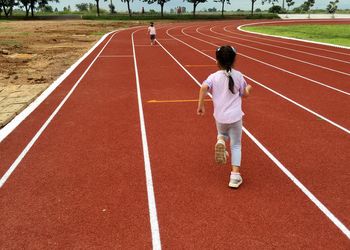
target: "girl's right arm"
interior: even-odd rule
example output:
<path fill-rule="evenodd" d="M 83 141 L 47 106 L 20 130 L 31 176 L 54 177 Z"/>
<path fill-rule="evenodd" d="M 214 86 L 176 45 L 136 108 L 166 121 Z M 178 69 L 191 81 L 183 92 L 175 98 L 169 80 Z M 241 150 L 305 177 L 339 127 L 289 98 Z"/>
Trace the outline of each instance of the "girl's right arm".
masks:
<path fill-rule="evenodd" d="M 197 110 L 197 114 L 203 116 L 205 113 L 204 103 L 204 99 L 207 94 L 209 87 L 206 83 L 203 83 L 200 89 L 199 96 L 198 106 Z"/>

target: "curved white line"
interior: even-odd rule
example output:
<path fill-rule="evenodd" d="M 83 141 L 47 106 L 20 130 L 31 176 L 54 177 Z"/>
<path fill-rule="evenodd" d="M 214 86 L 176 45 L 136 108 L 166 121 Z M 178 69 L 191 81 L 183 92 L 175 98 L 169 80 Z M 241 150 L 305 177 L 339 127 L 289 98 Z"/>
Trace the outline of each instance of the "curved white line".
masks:
<path fill-rule="evenodd" d="M 289 98 L 274 90 L 255 80 L 251 78 L 244 74 L 243 73 L 244 76 L 252 81 L 258 85 L 283 98 L 284 99 L 294 104 L 304 110 L 310 113 L 327 122 L 345 132 L 350 135 L 350 130 L 338 124 L 323 116 L 308 108 Z M 209 58 L 214 61 L 216 61 L 216 59 L 208 55 L 197 49 L 177 38 L 167 33 L 167 34 L 175 39 L 180 42 L 193 49 Z M 208 42 L 190 35 L 184 32 L 184 30 L 188 28 L 183 28 L 181 32 L 185 35 L 201 41 L 208 44 L 218 47 L 219 45 Z"/>
<path fill-rule="evenodd" d="M 293 46 L 306 48 L 316 50 L 322 51 L 329 52 L 333 54 L 343 55 L 348 56 L 350 57 L 350 53 L 345 53 L 338 51 L 322 48 L 313 46 L 313 47 L 296 43 L 288 42 L 280 40 L 275 39 L 271 39 L 264 37 L 258 36 L 261 34 L 255 35 L 243 34 L 239 32 L 235 33 L 233 33 L 227 30 L 227 26 L 228 27 L 227 25 L 224 30 L 236 35 L 244 37 L 252 38 L 261 40 L 266 41 L 275 42 L 275 43 L 291 45 Z"/>
<path fill-rule="evenodd" d="M 330 86 L 326 84 L 312 79 L 298 74 L 287 70 L 271 64 L 265 62 L 249 56 L 241 53 L 236 53 L 238 54 L 249 59 L 260 63 L 287 73 L 292 75 L 303 79 L 314 83 L 322 86 L 328 88 L 346 95 L 350 96 L 350 93 L 340 89 Z M 204 42 L 204 40 L 198 38 L 192 37 L 199 40 L 200 40 Z M 188 34 L 187 34 L 188 36 L 192 36 Z M 208 41 L 207 43 L 209 43 Z"/>
<path fill-rule="evenodd" d="M 239 43 L 225 39 L 220 38 L 208 35 L 198 31 L 199 28 L 198 27 L 196 31 L 199 33 L 199 34 L 216 39 L 228 42 L 239 45 L 245 47 L 255 50 L 270 54 L 281 57 L 291 60 L 295 61 L 309 65 L 320 68 L 337 73 L 348 76 L 350 76 L 350 73 L 348 73 L 337 70 L 319 65 L 303 61 L 298 59 L 283 55 L 269 51 L 268 51 L 250 46 Z M 214 33 L 216 33 L 215 31 Z"/>
<path fill-rule="evenodd" d="M 219 34 L 226 37 L 233 38 L 254 43 L 277 48 L 284 50 L 292 51 L 295 52 L 312 56 L 326 59 L 331 60 L 342 63 L 349 64 L 350 64 L 350 61 L 346 61 L 339 59 L 326 56 L 324 56 L 299 50 L 289 48 L 271 44 L 264 42 L 260 42 L 249 39 L 239 38 L 240 37 L 235 37 L 228 35 L 224 35 L 224 34 L 213 31 L 212 29 L 216 28 L 218 26 L 213 26 L 215 27 L 210 28 L 210 31 L 214 33 Z M 238 34 L 225 29 L 229 26 L 227 26 L 222 29 L 228 33 L 233 34 Z"/>
<path fill-rule="evenodd" d="M 306 80 L 322 86 L 328 88 L 346 95 L 350 96 L 350 93 L 340 89 L 334 87 L 326 84 L 301 75 L 290 71 L 279 67 L 265 62 L 249 56 L 241 53 L 236 53 L 245 57 L 258 62 L 266 65 L 279 70 Z M 216 32 L 215 32 L 213 33 L 220 34 Z M 201 32 L 200 34 L 202 34 Z"/>

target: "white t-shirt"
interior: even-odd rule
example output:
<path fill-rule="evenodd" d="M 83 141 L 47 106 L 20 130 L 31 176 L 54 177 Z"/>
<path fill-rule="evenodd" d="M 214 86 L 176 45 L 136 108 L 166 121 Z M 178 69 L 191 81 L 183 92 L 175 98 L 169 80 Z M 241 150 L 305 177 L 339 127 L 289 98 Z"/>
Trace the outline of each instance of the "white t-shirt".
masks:
<path fill-rule="evenodd" d="M 148 30 L 151 36 L 152 35 L 156 35 L 156 30 L 154 26 L 150 26 L 149 25 Z"/>
<path fill-rule="evenodd" d="M 203 83 L 208 85 L 209 91 L 212 95 L 212 97 L 214 108 L 214 117 L 217 122 L 225 124 L 233 123 L 240 120 L 244 114 L 242 110 L 242 96 L 247 85 L 245 80 L 240 72 L 232 69 L 231 73 L 234 83 L 234 95 L 229 89 L 229 79 L 224 70 L 220 70 L 210 75 Z"/>

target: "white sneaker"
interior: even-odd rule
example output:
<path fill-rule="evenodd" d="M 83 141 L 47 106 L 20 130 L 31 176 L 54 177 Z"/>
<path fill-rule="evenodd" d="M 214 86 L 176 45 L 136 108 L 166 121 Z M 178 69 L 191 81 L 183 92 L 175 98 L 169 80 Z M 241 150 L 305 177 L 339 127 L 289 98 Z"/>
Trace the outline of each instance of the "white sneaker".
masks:
<path fill-rule="evenodd" d="M 218 139 L 216 144 L 215 147 L 215 159 L 216 163 L 221 164 L 225 164 L 227 159 L 227 153 L 225 143 L 225 141 L 221 139 Z"/>
<path fill-rule="evenodd" d="M 233 173 L 231 172 L 230 178 L 229 187 L 236 188 L 237 188 L 242 184 L 243 180 L 240 174 L 241 173 Z"/>

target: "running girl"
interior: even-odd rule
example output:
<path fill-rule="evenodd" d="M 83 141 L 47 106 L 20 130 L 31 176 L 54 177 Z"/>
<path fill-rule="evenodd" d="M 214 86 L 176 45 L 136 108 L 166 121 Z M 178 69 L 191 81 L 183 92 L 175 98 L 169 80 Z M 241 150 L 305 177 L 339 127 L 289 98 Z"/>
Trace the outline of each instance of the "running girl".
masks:
<path fill-rule="evenodd" d="M 150 34 L 151 44 L 152 45 L 154 45 L 155 44 L 156 30 L 154 26 L 153 22 L 151 22 L 149 27 L 148 28 L 148 33 Z"/>
<path fill-rule="evenodd" d="M 234 48 L 230 46 L 221 46 L 216 51 L 216 56 L 217 64 L 220 70 L 210 75 L 203 83 L 200 90 L 197 114 L 202 116 L 205 114 L 204 99 L 209 90 L 210 93 L 211 91 L 214 108 L 214 116 L 218 133 L 217 140 L 215 147 L 215 161 L 220 164 L 225 164 L 229 154 L 226 150 L 225 140 L 230 139 L 231 153 L 231 160 L 232 170 L 230 176 L 229 187 L 237 188 L 242 184 L 243 180 L 240 174 L 241 156 L 242 118 L 244 114 L 242 110 L 242 97 L 247 97 L 250 93 L 252 86 L 248 85 L 240 72 L 232 68 L 234 64 L 236 56 L 236 52 Z"/>

